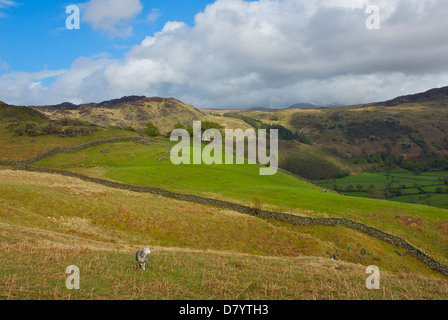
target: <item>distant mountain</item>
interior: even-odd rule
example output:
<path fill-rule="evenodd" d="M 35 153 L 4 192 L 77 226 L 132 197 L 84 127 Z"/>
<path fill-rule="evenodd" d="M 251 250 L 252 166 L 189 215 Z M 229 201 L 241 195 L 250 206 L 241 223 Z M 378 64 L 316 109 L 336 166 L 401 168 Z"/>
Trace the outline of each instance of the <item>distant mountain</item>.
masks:
<path fill-rule="evenodd" d="M 192 106 L 173 98 L 166 98 L 154 97 L 150 98 L 142 96 L 128 96 L 123 98 L 97 103 L 93 103 L 77 105 L 72 103 L 66 102 L 57 105 L 45 106 L 33 106 L 32 108 L 39 111 L 51 119 L 73 118 L 103 126 L 117 126 L 124 127 L 131 126 L 137 129 L 145 127 L 149 121 L 159 127 L 162 133 L 166 133 L 173 128 L 175 124 L 179 122 L 185 125 L 191 125 L 193 121 L 203 119 L 205 114 Z"/>
<path fill-rule="evenodd" d="M 297 103 L 285 109 L 300 109 L 304 110 L 311 109 L 319 109 L 326 108 L 339 107 L 342 105 L 334 103 L 330 104 L 323 104 L 305 103 Z"/>
<path fill-rule="evenodd" d="M 276 109 L 264 107 L 254 107 L 252 108 L 244 109 L 242 110 L 253 111 L 274 111 L 278 109 Z"/>
<path fill-rule="evenodd" d="M 319 106 L 314 104 L 306 103 L 298 103 L 286 108 L 289 109 L 316 109 L 321 107 Z"/>
<path fill-rule="evenodd" d="M 440 169 L 448 167 L 448 86 L 429 90 L 425 92 L 399 97 L 389 101 L 359 105 L 323 109 L 317 114 L 312 110 L 319 106 L 312 104 L 298 104 L 290 107 L 297 109 L 291 111 L 287 109 L 270 112 L 246 112 L 245 116 L 254 118 L 266 123 L 270 123 L 272 117 L 275 113 L 281 124 L 289 129 L 302 135 L 302 141 L 308 141 L 313 145 L 324 149 L 339 157 L 347 160 L 355 158 L 364 165 L 382 166 L 393 163 L 409 170 L 421 171 L 432 167 Z M 298 168 L 297 162 L 298 156 L 294 155 L 289 159 L 291 164 Z"/>
<path fill-rule="evenodd" d="M 396 106 L 401 104 L 410 103 L 422 103 L 431 101 L 435 101 L 448 100 L 448 86 L 445 87 L 432 89 L 425 92 L 416 94 L 402 96 L 383 102 L 377 103 L 374 105 L 389 106 Z"/>

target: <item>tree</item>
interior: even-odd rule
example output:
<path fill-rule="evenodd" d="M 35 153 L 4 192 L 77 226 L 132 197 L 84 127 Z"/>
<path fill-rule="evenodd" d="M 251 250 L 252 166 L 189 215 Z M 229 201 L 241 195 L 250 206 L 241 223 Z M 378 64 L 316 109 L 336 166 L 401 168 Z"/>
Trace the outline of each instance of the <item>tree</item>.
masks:
<path fill-rule="evenodd" d="M 369 198 L 376 199 L 383 199 L 385 198 L 384 194 L 383 194 L 378 190 L 377 189 L 374 185 L 370 185 L 367 191 Z"/>
<path fill-rule="evenodd" d="M 363 186 L 359 184 L 357 184 L 356 187 L 359 192 L 361 192 L 363 190 Z"/>
<path fill-rule="evenodd" d="M 445 185 L 448 185 L 448 177 L 445 177 L 444 180 Z"/>
<path fill-rule="evenodd" d="M 209 129 L 215 129 L 219 130 L 224 128 L 219 124 L 215 122 L 208 121 L 204 121 L 202 122 L 201 123 L 201 131 L 203 132 Z"/>
<path fill-rule="evenodd" d="M 155 137 L 160 135 L 160 131 L 159 130 L 155 125 L 150 122 L 148 124 L 147 122 L 146 128 L 144 132 L 144 134 L 145 134 L 151 137 Z"/>
<path fill-rule="evenodd" d="M 438 187 L 435 189 L 435 193 L 440 194 L 444 193 L 444 189 L 442 187 Z"/>
<path fill-rule="evenodd" d="M 175 123 L 174 130 L 179 129 L 186 129 L 186 127 L 182 124 L 179 122 L 176 124 Z"/>
<path fill-rule="evenodd" d="M 136 129 L 135 128 L 131 126 L 126 126 L 128 127 L 124 127 L 123 130 L 132 132 L 136 132 Z"/>
<path fill-rule="evenodd" d="M 352 186 L 351 184 L 347 186 L 346 189 L 347 192 L 352 192 L 354 189 L 353 184 Z"/>
<path fill-rule="evenodd" d="M 176 123 L 171 131 L 167 133 L 165 137 L 170 138 L 174 130 L 181 129 L 187 130 L 189 133 L 191 137 L 192 135 L 192 127 L 191 130 L 187 129 L 184 125 L 179 122 L 177 123 Z"/>

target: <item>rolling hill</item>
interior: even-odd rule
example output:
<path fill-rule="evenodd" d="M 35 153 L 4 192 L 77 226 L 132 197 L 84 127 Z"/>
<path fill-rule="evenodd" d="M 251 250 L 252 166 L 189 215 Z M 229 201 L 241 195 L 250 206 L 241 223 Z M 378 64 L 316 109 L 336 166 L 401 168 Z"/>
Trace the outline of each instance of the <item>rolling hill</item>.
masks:
<path fill-rule="evenodd" d="M 155 97 L 149 98 L 141 96 L 131 96 L 98 103 L 93 103 L 78 105 L 66 102 L 58 105 L 48 106 L 31 106 L 51 119 L 60 119 L 67 118 L 76 119 L 102 126 L 134 127 L 136 129 L 143 129 L 148 122 L 152 122 L 164 133 L 171 131 L 175 124 L 180 123 L 184 125 L 189 125 L 196 120 L 202 120 L 206 114 L 190 105 L 185 104 L 180 101 L 173 98 L 163 98 Z"/>
<path fill-rule="evenodd" d="M 421 159 L 431 161 L 448 159 L 448 86 L 419 94 L 401 97 L 385 102 L 349 107 L 312 110 L 287 109 L 276 111 L 256 111 L 248 112 L 241 109 L 240 114 L 268 123 L 277 123 L 305 136 L 310 140 L 312 145 L 324 148 L 343 159 L 358 159 L 360 164 L 375 163 L 379 165 L 387 156 L 393 156 L 391 161 L 403 161 Z M 373 158 L 382 156 L 382 161 L 377 161 Z M 272 120 L 274 115 L 277 120 Z"/>
<path fill-rule="evenodd" d="M 0 121 L 4 122 L 13 119 L 19 121 L 49 122 L 49 119 L 44 115 L 42 113 L 27 107 L 19 106 L 15 106 L 9 105 L 1 101 L 0 102 Z"/>
<path fill-rule="evenodd" d="M 436 88 L 426 91 L 426 92 L 409 95 L 402 96 L 383 102 L 377 103 L 377 105 L 396 106 L 401 104 L 412 103 L 424 103 L 430 101 L 437 101 L 443 104 L 443 106 L 448 106 L 447 102 L 448 94 L 448 86 L 444 87 Z"/>

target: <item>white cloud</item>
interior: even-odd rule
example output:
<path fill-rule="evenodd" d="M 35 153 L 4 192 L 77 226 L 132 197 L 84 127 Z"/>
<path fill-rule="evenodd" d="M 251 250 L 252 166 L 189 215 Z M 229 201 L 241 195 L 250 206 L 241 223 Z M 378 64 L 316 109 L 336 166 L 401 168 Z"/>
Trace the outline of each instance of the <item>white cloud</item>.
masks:
<path fill-rule="evenodd" d="M 2 60 L 0 57 L 0 71 L 4 71 L 9 69 L 9 64 L 7 62 L 3 61 Z"/>
<path fill-rule="evenodd" d="M 150 23 L 154 23 L 161 15 L 161 13 L 160 9 L 154 8 L 153 8 L 149 14 L 148 14 L 146 18 L 146 22 Z"/>
<path fill-rule="evenodd" d="M 36 85 L 32 95 L 28 94 L 30 84 L 41 80 L 31 77 L 25 86 L 7 91 L 3 85 L 4 79 L 0 76 L 0 97 L 17 94 L 9 103 L 24 101 L 29 104 L 43 103 L 48 100 L 59 102 L 78 99 L 84 102 L 97 101 L 133 94 L 155 96 L 175 97 L 199 107 L 246 107 L 263 106 L 284 107 L 299 102 L 335 103 L 352 104 L 389 99 L 398 95 L 421 91 L 431 88 L 448 85 L 448 44 L 446 40 L 448 5 L 447 0 L 375 0 L 381 11 L 381 30 L 367 30 L 365 26 L 367 0 L 262 0 L 258 1 L 218 0 L 195 17 L 195 25 L 191 27 L 182 22 L 168 22 L 160 32 L 148 37 L 129 51 L 123 59 L 113 60 L 106 57 L 80 58 L 46 90 Z"/>
<path fill-rule="evenodd" d="M 130 51 L 125 60 L 107 67 L 105 77 L 111 87 L 124 89 L 124 93 L 134 89 L 143 94 L 154 94 L 177 97 L 200 106 L 222 106 L 239 107 L 263 105 L 282 106 L 301 101 L 352 103 L 366 102 L 405 93 L 405 89 L 413 91 L 423 90 L 433 85 L 444 83 L 448 70 L 445 61 L 448 51 L 444 30 L 448 28 L 447 18 L 448 5 L 444 0 L 423 2 L 415 0 L 380 0 L 376 2 L 382 11 L 382 30 L 369 31 L 365 27 L 367 0 L 335 1 L 331 0 L 301 1 L 296 0 L 266 1 L 218 0 L 196 16 L 195 26 L 191 27 L 179 22 L 168 22 L 163 30 L 152 37 L 147 37 L 141 44 Z M 419 82 L 420 77 L 425 77 L 426 83 Z"/>
<path fill-rule="evenodd" d="M 45 96 L 45 87 L 40 84 L 35 84 L 43 80 L 60 76 L 64 73 L 64 70 L 60 70 L 48 71 L 47 70 L 34 73 L 16 72 L 0 75 L 0 95 L 5 102 L 20 104 L 33 104 L 32 101 L 38 101 L 43 103 L 52 99 L 50 96 Z"/>
<path fill-rule="evenodd" d="M 18 4 L 17 2 L 9 0 L 0 0 L 0 8 L 10 7 L 13 6 L 17 6 Z"/>
<path fill-rule="evenodd" d="M 103 32 L 111 37 L 115 37 L 126 38 L 132 36 L 133 32 L 132 22 L 137 15 L 141 13 L 143 7 L 140 0 L 91 0 L 88 2 L 80 5 L 82 13 L 82 21 L 89 23 L 94 30 Z"/>
<path fill-rule="evenodd" d="M 7 8 L 19 6 L 19 3 L 16 2 L 11 0 L 0 0 L 0 14 L 0 18 L 7 18 L 8 16 L 7 14 L 1 11 L 3 9 L 7 9 Z"/>
<path fill-rule="evenodd" d="M 88 102 L 105 100 L 116 95 L 109 91 L 105 84 L 103 74 L 105 66 L 112 63 L 107 54 L 100 54 L 90 58 L 81 57 L 74 61 L 70 69 L 66 70 L 47 70 L 35 73 L 13 72 L 6 74 L 0 76 L 0 96 L 3 101 L 13 104 L 24 105 L 38 105 L 57 104 L 66 101 L 74 103 Z M 47 86 L 44 85 L 45 81 L 53 83 Z"/>

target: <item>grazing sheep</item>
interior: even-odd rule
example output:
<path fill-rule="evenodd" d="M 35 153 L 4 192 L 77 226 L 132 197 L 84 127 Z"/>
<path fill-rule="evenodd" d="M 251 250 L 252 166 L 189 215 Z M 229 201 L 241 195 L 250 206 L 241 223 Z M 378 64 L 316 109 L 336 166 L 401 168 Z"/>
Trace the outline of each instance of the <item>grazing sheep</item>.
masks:
<path fill-rule="evenodd" d="M 137 266 L 142 269 L 145 270 L 146 270 L 147 260 L 148 262 L 148 257 L 151 252 L 149 248 L 146 248 L 142 250 L 141 249 L 136 252 L 136 256 Z"/>

